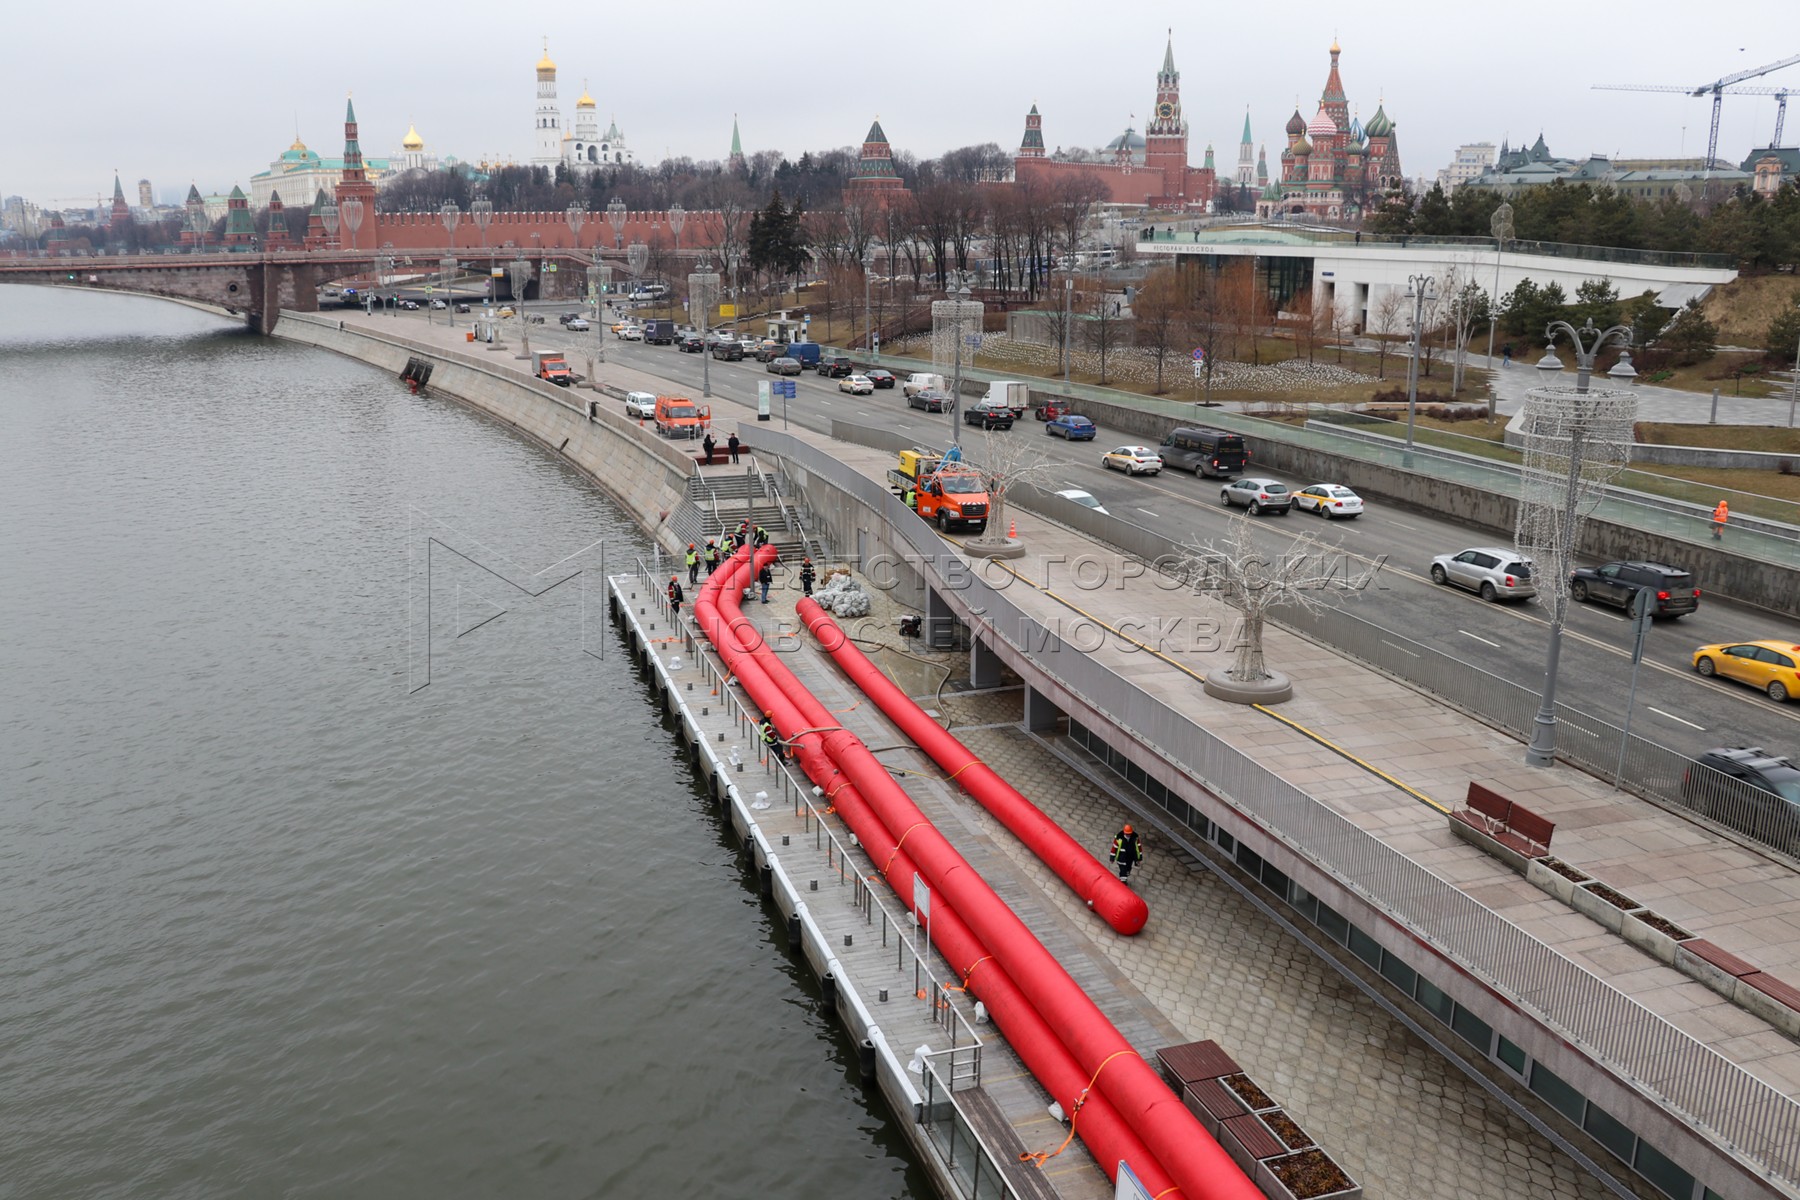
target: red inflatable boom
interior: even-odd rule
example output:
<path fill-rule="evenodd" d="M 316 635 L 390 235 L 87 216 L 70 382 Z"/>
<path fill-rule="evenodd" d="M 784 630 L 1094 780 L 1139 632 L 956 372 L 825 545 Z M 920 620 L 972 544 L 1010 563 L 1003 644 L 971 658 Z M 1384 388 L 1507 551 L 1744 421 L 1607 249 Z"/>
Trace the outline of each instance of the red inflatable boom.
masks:
<path fill-rule="evenodd" d="M 797 610 L 802 621 L 850 679 L 957 783 L 998 819 L 1119 934 L 1132 935 L 1142 930 L 1147 918 L 1147 904 L 1054 821 L 940 725 L 875 666 L 816 602 L 808 598 L 800 600 Z"/>

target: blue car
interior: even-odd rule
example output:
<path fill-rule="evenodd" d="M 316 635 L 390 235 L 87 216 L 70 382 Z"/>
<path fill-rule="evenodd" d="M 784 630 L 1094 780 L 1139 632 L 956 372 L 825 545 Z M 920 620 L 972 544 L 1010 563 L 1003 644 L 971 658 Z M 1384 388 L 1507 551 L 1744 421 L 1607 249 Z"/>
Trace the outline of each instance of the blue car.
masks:
<path fill-rule="evenodd" d="M 1060 436 L 1068 440 L 1093 440 L 1096 436 L 1097 430 L 1095 424 L 1087 417 L 1075 414 L 1064 414 L 1046 423 L 1046 433 L 1050 436 Z"/>

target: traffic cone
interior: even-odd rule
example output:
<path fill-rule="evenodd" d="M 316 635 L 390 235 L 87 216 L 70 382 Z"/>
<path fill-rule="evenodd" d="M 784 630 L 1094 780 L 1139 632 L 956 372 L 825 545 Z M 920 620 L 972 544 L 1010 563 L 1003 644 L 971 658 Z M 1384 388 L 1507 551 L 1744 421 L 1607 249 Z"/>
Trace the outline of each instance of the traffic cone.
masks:
<path fill-rule="evenodd" d="M 1017 539 L 1016 521 L 1009 519 L 1009 527 L 1008 536 L 1009 540 Z"/>

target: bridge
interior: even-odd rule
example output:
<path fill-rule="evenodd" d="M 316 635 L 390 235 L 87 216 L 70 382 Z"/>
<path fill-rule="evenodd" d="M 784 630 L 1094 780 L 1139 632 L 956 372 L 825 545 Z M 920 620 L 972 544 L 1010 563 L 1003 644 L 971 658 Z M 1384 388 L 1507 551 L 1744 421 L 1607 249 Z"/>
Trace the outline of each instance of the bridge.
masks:
<path fill-rule="evenodd" d="M 103 256 L 65 256 L 0 259 L 0 283 L 94 288 L 199 302 L 243 317 L 251 330 L 265 335 L 273 331 L 283 308 L 299 312 L 318 312 L 318 290 L 330 281 L 371 276 L 398 269 L 408 274 L 435 273 L 445 257 L 497 266 L 517 259 L 523 251 L 513 246 L 473 252 L 469 247 L 383 249 L 328 249 Z M 539 265 L 554 261 L 561 270 L 582 270 L 600 260 L 600 254 L 548 247 L 529 251 L 529 260 Z"/>

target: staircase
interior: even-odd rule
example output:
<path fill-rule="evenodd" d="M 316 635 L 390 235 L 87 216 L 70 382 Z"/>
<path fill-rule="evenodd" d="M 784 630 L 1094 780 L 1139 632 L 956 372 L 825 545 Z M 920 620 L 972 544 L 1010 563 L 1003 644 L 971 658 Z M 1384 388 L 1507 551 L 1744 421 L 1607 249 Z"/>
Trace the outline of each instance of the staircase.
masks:
<path fill-rule="evenodd" d="M 717 542 L 747 519 L 753 529 L 759 524 L 768 532 L 770 543 L 778 548 L 783 563 L 797 565 L 803 556 L 823 557 L 823 545 L 806 533 L 804 517 L 791 497 L 791 489 L 782 475 L 765 470 L 753 458 L 740 468 L 690 474 L 684 497 L 666 524 L 677 545 L 678 557 L 689 543 L 702 548 L 709 539 Z"/>

